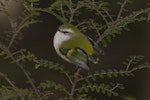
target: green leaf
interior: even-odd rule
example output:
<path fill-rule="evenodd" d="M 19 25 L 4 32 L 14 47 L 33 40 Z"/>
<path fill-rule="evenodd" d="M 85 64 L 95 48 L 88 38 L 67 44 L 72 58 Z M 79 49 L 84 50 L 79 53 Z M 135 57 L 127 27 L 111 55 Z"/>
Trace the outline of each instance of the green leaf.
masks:
<path fill-rule="evenodd" d="M 111 35 L 109 33 L 106 37 L 107 40 L 110 44 L 111 40 Z"/>
<path fill-rule="evenodd" d="M 87 94 L 89 92 L 89 88 L 84 88 L 84 90 Z"/>
<path fill-rule="evenodd" d="M 102 45 L 105 47 L 107 47 L 107 43 L 105 39 L 102 40 Z"/>
<path fill-rule="evenodd" d="M 118 96 L 120 95 L 116 92 L 113 92 L 113 96 Z"/>
<path fill-rule="evenodd" d="M 97 87 L 96 90 L 97 94 L 98 93 L 100 92 L 100 88 Z"/>
<path fill-rule="evenodd" d="M 107 92 L 107 94 L 110 98 L 112 95 L 112 93 L 111 92 Z"/>

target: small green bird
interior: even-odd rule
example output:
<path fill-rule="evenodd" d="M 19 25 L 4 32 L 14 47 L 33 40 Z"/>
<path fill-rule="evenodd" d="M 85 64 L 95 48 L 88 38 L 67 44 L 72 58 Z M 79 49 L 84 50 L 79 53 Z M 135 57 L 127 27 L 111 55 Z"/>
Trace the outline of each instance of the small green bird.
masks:
<path fill-rule="evenodd" d="M 90 61 L 94 63 L 95 64 L 97 64 L 99 60 L 99 58 L 98 58 L 94 49 L 94 46 L 91 39 L 87 37 L 83 34 L 80 32 L 78 28 L 71 24 L 64 24 L 60 26 L 58 31 L 56 33 L 53 40 L 53 44 L 56 51 L 59 56 L 65 60 L 76 65 L 77 66 L 87 70 L 89 70 L 88 63 L 88 61 Z"/>

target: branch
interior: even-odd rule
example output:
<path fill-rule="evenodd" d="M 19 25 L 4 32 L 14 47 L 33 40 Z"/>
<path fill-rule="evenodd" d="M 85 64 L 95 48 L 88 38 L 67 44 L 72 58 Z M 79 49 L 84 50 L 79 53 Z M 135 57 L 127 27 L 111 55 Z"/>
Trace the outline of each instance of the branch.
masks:
<path fill-rule="evenodd" d="M 16 57 L 11 56 L 12 54 L 10 50 L 8 49 L 10 48 L 8 48 L 3 44 L 0 42 L 0 49 L 2 49 L 5 53 L 5 55 L 6 53 L 8 57 L 9 56 L 12 61 L 16 63 L 18 67 L 19 67 L 26 77 L 33 89 L 38 98 L 40 98 L 39 92 L 38 91 L 31 78 L 26 70 L 25 70 L 23 65 L 14 58 Z"/>
<path fill-rule="evenodd" d="M 105 9 L 103 9 L 103 10 L 111 20 L 113 23 L 114 21 L 112 17 L 109 12 Z"/>
<path fill-rule="evenodd" d="M 81 7 L 78 5 L 77 6 L 75 9 L 71 8 L 68 7 L 71 13 L 70 20 L 69 18 L 69 22 L 70 24 L 73 20 L 75 12 Z"/>
<path fill-rule="evenodd" d="M 81 68 L 77 68 L 79 69 L 75 72 L 74 79 L 74 81 L 72 85 L 71 91 L 69 99 L 72 100 L 74 96 L 74 94 L 76 90 L 75 89 L 79 79 L 79 74 L 81 70 Z"/>
<path fill-rule="evenodd" d="M 112 31 L 114 29 L 116 28 L 114 27 L 117 27 L 122 24 L 128 24 L 131 22 L 127 22 L 132 19 L 133 19 L 133 20 L 137 17 L 142 14 L 150 11 L 150 8 L 146 8 L 148 9 L 143 9 L 139 11 L 133 13 L 128 16 L 125 17 L 119 20 L 116 20 L 110 24 L 108 28 L 105 30 L 101 36 L 101 37 L 98 38 L 96 42 L 96 44 L 99 44 L 102 40 L 104 38 L 109 34 L 113 34 L 109 32 Z"/>
<path fill-rule="evenodd" d="M 8 75 L 3 74 L 5 73 L 0 72 L 0 76 L 4 78 L 12 87 L 13 90 L 17 92 L 16 93 L 21 97 L 21 100 L 24 100 L 24 97 L 18 92 L 17 88 L 14 84 L 14 82 L 10 80 L 7 76 Z"/>
<path fill-rule="evenodd" d="M 66 71 L 65 74 L 69 80 L 71 84 L 72 85 L 73 85 L 73 81 L 72 80 Z"/>
<path fill-rule="evenodd" d="M 98 29 L 94 23 L 95 22 L 91 21 L 92 26 L 93 26 L 96 31 L 96 32 L 98 35 L 98 37 L 101 37 L 100 33 Z"/>
<path fill-rule="evenodd" d="M 112 89 L 109 90 L 112 91 L 113 91 L 118 88 L 120 84 L 116 84 Z"/>
<path fill-rule="evenodd" d="M 96 10 L 101 16 L 104 20 L 107 25 L 108 25 L 108 22 L 105 16 L 106 15 L 104 15 L 98 10 Z"/>
<path fill-rule="evenodd" d="M 39 92 L 38 91 L 31 78 L 28 73 L 24 68 L 24 66 L 20 63 L 16 61 L 14 57 L 11 57 L 11 58 L 17 65 L 22 71 L 28 80 L 30 84 L 35 92 L 38 98 L 40 98 Z"/>
<path fill-rule="evenodd" d="M 10 80 L 7 76 L 8 75 L 6 75 L 1 72 L 0 73 L 1 78 L 2 77 L 12 86 L 15 91 L 17 87 L 15 86 L 13 81 Z"/>
<path fill-rule="evenodd" d="M 65 21 L 63 17 L 58 14 L 54 13 L 56 12 L 50 11 L 47 9 L 35 8 L 34 9 L 35 11 L 39 11 L 44 12 L 50 14 L 54 16 L 60 21 L 63 23 L 65 23 Z"/>
<path fill-rule="evenodd" d="M 16 37 L 21 30 L 27 25 L 26 22 L 27 21 L 30 19 L 32 19 L 30 18 L 34 16 L 34 13 L 29 14 L 31 15 L 25 16 L 27 17 L 23 19 L 17 27 L 12 27 L 13 33 L 12 31 L 13 35 L 9 43 L 8 49 L 9 48 L 10 48 L 14 42 Z M 30 24 L 29 22 L 28 24 Z M 11 26 L 12 26 L 12 25 L 11 24 Z"/>
<path fill-rule="evenodd" d="M 116 19 L 117 20 L 120 18 L 125 6 L 127 2 L 127 0 L 123 0 L 125 1 L 123 2 L 118 13 L 118 15 Z"/>
<path fill-rule="evenodd" d="M 135 56 L 131 59 L 130 60 L 128 63 L 125 71 L 128 71 L 130 66 L 133 61 L 134 59 L 135 61 L 136 56 Z"/>
<path fill-rule="evenodd" d="M 109 34 L 110 34 L 109 31 L 110 30 L 112 26 L 110 26 L 102 33 L 104 34 L 100 34 L 102 35 L 97 39 L 96 44 L 98 45 L 102 40 L 104 38 Z M 114 23 L 114 22 L 113 21 L 113 23 Z"/>
<path fill-rule="evenodd" d="M 61 13 L 64 20 L 66 21 L 65 13 L 64 12 L 63 5 L 61 1 L 62 0 L 59 0 L 60 4 Z"/>

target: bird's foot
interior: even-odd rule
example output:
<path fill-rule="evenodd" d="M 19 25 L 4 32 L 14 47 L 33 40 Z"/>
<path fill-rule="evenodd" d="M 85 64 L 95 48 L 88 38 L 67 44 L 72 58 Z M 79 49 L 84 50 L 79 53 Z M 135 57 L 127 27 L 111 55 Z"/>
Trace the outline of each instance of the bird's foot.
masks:
<path fill-rule="evenodd" d="M 74 73 L 74 77 L 77 79 L 81 78 L 83 76 L 81 75 L 80 74 L 81 69 L 79 69 Z"/>

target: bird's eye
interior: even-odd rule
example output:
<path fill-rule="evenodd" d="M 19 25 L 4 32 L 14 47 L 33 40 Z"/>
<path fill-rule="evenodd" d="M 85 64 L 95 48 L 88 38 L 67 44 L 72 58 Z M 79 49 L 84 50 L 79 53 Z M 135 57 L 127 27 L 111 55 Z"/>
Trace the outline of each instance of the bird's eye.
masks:
<path fill-rule="evenodd" d="M 61 31 L 65 34 L 71 33 L 66 31 Z"/>
<path fill-rule="evenodd" d="M 59 29 L 58 31 L 62 32 L 62 33 L 66 34 L 71 33 L 67 31 L 63 31 Z"/>
<path fill-rule="evenodd" d="M 72 33 L 68 30 L 64 30 L 58 29 L 58 31 L 63 32 L 61 33 L 67 34 Z"/>

